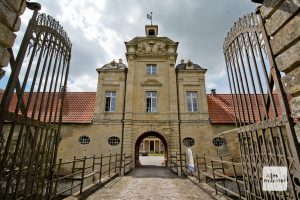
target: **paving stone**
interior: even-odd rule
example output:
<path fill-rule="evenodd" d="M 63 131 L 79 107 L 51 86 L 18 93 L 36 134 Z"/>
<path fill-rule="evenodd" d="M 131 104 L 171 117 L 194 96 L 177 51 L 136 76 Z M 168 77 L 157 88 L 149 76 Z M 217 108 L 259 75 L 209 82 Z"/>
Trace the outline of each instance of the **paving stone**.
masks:
<path fill-rule="evenodd" d="M 202 200 L 200 199 L 207 200 L 213 199 L 210 195 L 194 184 L 186 178 L 179 177 L 174 174 L 169 170 L 163 167 L 157 167 L 154 166 L 150 167 L 144 167 L 138 168 L 133 171 L 128 175 L 121 178 L 116 183 L 107 185 L 96 192 L 87 198 L 89 200 L 99 200 L 103 199 L 108 200 L 163 200 L 165 199 L 176 200 L 180 199 L 185 200 Z"/>

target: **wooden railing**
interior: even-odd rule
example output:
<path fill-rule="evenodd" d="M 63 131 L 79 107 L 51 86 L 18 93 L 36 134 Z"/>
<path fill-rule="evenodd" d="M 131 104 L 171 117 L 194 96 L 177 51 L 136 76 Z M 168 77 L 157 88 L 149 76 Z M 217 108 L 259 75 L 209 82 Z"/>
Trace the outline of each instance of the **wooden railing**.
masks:
<path fill-rule="evenodd" d="M 122 171 L 123 174 L 128 173 L 131 169 L 132 159 L 131 155 L 122 154 L 124 155 L 116 154 L 102 155 L 100 156 L 95 156 L 79 158 L 74 157 L 73 161 L 67 161 L 63 162 L 61 158 L 56 165 L 54 173 L 55 175 L 54 182 L 54 186 L 51 198 L 54 199 L 61 197 L 69 196 L 75 194 L 82 194 L 85 188 L 90 186 L 93 184 L 101 184 L 106 181 L 113 178 L 117 175 L 120 175 Z"/>

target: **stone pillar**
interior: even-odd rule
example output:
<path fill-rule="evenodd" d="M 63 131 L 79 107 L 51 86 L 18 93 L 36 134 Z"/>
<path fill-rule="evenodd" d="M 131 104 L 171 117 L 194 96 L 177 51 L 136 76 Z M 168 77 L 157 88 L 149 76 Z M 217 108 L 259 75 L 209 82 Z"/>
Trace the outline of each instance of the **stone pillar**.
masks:
<path fill-rule="evenodd" d="M 7 49 L 8 48 L 12 48 L 13 45 L 15 40 L 16 36 L 15 32 L 19 31 L 21 23 L 21 20 L 19 16 L 23 14 L 25 10 L 26 6 L 26 1 L 24 0 L 0 0 L 0 79 L 4 76 L 5 72 L 2 68 L 7 66 L 9 62 L 10 58 L 10 55 Z"/>
<path fill-rule="evenodd" d="M 275 61 L 277 65 L 278 69 L 286 74 L 282 79 L 283 85 L 286 93 L 292 96 L 292 100 L 290 102 L 292 117 L 298 122 L 295 126 L 296 133 L 299 143 L 300 141 L 300 80 L 300 43 L 299 39 L 300 33 L 300 16 L 295 14 L 298 10 L 300 5 L 299 1 L 293 0 L 265 0 L 262 5 L 260 9 L 261 15 L 264 20 L 264 24 L 268 35 L 272 36 L 270 40 L 272 50 L 275 57 Z"/>
<path fill-rule="evenodd" d="M 158 141 L 159 147 L 159 154 L 161 151 L 161 144 L 160 143 L 161 141 L 160 140 Z"/>

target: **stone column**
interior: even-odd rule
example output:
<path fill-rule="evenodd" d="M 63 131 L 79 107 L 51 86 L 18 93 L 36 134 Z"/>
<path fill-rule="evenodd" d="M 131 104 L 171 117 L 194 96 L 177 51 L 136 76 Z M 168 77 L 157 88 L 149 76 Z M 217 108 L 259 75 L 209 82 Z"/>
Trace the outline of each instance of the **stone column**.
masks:
<path fill-rule="evenodd" d="M 7 49 L 8 48 L 12 48 L 13 45 L 15 40 L 16 36 L 15 32 L 19 31 L 21 23 L 21 20 L 19 16 L 23 14 L 26 8 L 26 1 L 24 0 L 0 0 L 0 79 L 4 76 L 5 72 L 2 68 L 7 66 L 9 62 L 10 58 L 10 55 Z"/>

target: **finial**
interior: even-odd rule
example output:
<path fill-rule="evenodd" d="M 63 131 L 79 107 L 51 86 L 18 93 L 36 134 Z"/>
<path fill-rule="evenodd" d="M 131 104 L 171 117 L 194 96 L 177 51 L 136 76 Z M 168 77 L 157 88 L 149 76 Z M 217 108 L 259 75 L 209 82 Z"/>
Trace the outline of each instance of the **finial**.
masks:
<path fill-rule="evenodd" d="M 113 61 L 111 63 L 112 66 L 115 66 L 116 63 L 114 58 Z"/>
<path fill-rule="evenodd" d="M 184 59 L 182 59 L 181 62 L 181 64 L 184 64 Z"/>
<path fill-rule="evenodd" d="M 119 63 L 122 63 L 122 59 L 120 57 L 119 59 Z"/>

